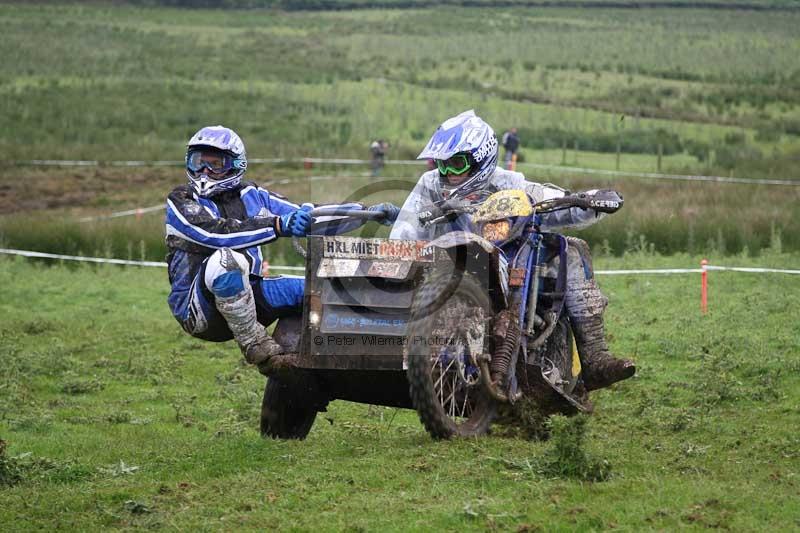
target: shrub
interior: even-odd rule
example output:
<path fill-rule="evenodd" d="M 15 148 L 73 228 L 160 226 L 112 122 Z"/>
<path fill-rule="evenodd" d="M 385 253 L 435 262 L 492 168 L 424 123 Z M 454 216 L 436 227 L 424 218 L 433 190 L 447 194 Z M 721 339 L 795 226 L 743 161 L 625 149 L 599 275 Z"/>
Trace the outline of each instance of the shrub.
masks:
<path fill-rule="evenodd" d="M 650 130 L 627 130 L 616 133 L 588 132 L 572 132 L 553 127 L 538 129 L 521 127 L 519 131 L 521 142 L 525 147 L 540 149 L 556 149 L 562 147 L 565 142 L 569 146 L 573 146 L 576 141 L 582 150 L 609 153 L 616 152 L 618 143 L 622 152 L 629 153 L 657 153 L 659 144 L 661 144 L 664 156 L 684 152 L 684 146 L 680 138 L 677 134 L 662 129 Z"/>
<path fill-rule="evenodd" d="M 579 415 L 571 417 L 558 415 L 550 417 L 550 428 L 552 448 L 548 450 L 544 465 L 544 473 L 560 477 L 573 478 L 588 481 L 605 481 L 611 476 L 611 468 L 607 461 L 590 457 L 584 449 L 584 444 L 588 417 L 584 415 Z"/>

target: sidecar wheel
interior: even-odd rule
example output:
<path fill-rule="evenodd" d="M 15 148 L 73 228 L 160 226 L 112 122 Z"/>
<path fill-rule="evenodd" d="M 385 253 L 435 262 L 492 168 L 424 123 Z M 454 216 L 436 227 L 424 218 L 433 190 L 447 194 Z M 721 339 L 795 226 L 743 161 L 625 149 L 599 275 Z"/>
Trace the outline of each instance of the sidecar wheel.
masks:
<path fill-rule="evenodd" d="M 313 399 L 315 395 L 308 392 L 307 388 L 298 383 L 290 383 L 282 381 L 275 377 L 270 377 L 267 382 L 262 402 L 260 428 L 262 437 L 267 437 L 285 439 L 305 439 L 314 423 L 318 409 Z"/>
<path fill-rule="evenodd" d="M 476 357 L 482 354 L 490 336 L 491 302 L 483 286 L 470 274 L 466 274 L 454 288 L 450 274 L 427 278 L 414 297 L 406 344 L 407 372 L 411 400 L 425 428 L 434 439 L 446 439 L 456 436 L 478 436 L 487 433 L 496 412 L 496 403 L 488 394 L 482 382 L 484 378 L 475 362 Z M 441 306 L 432 307 L 431 302 L 439 299 L 445 291 L 452 292 Z"/>

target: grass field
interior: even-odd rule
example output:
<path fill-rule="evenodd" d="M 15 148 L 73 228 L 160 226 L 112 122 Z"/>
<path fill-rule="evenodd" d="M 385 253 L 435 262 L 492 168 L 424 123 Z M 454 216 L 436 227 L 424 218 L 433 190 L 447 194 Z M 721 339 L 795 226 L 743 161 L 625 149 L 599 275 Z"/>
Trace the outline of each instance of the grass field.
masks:
<path fill-rule="evenodd" d="M 549 442 L 531 441 L 501 427 L 485 439 L 431 442 L 413 412 L 335 401 L 302 443 L 261 440 L 256 429 L 263 377 L 243 365 L 234 345 L 201 343 L 183 334 L 166 309 L 167 275 L 160 269 L 52 265 L 0 258 L 0 278 L 5 279 L 0 302 L 0 452 L 0 519 L 5 531 L 102 528 L 369 530 L 445 529 L 531 531 L 618 529 L 628 531 L 720 528 L 740 531 L 789 530 L 800 528 L 799 488 L 800 444 L 796 430 L 800 420 L 800 341 L 796 328 L 800 276 L 710 273 L 710 314 L 699 314 L 699 275 L 600 277 L 611 303 L 607 315 L 612 349 L 635 359 L 640 371 L 634 379 L 594 395 L 598 410 L 588 421 L 586 438 L 580 448 L 609 478 L 592 482 L 551 468 L 560 445 L 569 444 L 570 421 Z M 597 260 L 596 268 L 693 267 L 700 258 L 687 256 L 663 257 L 642 253 Z M 758 263 L 778 267 L 796 266 L 797 255 L 765 254 Z M 751 259 L 711 257 L 713 263 L 752 265 Z"/>

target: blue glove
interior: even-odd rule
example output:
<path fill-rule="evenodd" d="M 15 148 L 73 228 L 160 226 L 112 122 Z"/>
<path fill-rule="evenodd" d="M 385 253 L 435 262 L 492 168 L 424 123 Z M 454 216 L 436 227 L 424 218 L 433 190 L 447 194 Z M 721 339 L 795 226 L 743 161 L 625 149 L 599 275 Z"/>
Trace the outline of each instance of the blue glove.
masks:
<path fill-rule="evenodd" d="M 280 216 L 280 235 L 285 236 L 302 237 L 306 236 L 313 221 L 310 211 L 314 208 L 310 205 L 303 205 L 301 208 L 290 213 Z"/>
<path fill-rule="evenodd" d="M 400 208 L 388 202 L 379 204 L 368 207 L 368 211 L 380 212 L 384 214 L 384 218 L 378 221 L 384 225 L 391 226 L 396 220 L 400 212 Z"/>

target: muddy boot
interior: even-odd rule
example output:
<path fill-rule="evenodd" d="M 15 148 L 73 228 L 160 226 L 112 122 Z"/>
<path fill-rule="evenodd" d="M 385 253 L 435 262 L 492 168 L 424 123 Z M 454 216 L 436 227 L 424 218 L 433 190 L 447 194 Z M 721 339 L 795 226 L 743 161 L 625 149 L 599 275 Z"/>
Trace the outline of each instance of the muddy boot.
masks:
<path fill-rule="evenodd" d="M 257 320 L 255 301 L 252 289 L 240 267 L 228 249 L 223 249 L 220 263 L 227 271 L 213 280 L 212 291 L 215 295 L 215 305 L 226 321 L 247 362 L 255 365 L 267 367 L 270 359 L 279 354 L 284 353 L 282 347 L 266 333 L 266 329 Z"/>
<path fill-rule="evenodd" d="M 581 359 L 585 387 L 589 391 L 607 387 L 614 383 L 632 377 L 636 370 L 635 365 L 631 360 L 615 358 L 609 351 L 605 339 L 602 315 L 596 315 L 591 317 L 582 317 L 571 321 L 576 343 Z"/>
<path fill-rule="evenodd" d="M 568 285 L 565 297 L 565 303 L 574 334 L 583 369 L 583 378 L 586 389 L 590 391 L 605 387 L 635 375 L 635 365 L 631 360 L 615 358 L 609 351 L 605 338 L 603 314 L 608 301 L 597 285 L 592 275 L 593 269 L 588 247 L 584 241 L 569 237 L 568 260 Z"/>
<path fill-rule="evenodd" d="M 268 335 L 264 333 L 262 338 L 248 345 L 238 344 L 247 362 L 262 367 L 269 368 L 268 364 L 274 357 L 283 353 L 283 348 Z"/>

